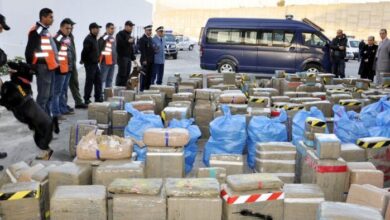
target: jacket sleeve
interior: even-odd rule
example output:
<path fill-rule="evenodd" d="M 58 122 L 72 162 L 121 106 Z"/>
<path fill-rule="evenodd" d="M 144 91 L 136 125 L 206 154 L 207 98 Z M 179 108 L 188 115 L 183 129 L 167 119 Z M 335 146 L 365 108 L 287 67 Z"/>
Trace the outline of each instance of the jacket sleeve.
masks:
<path fill-rule="evenodd" d="M 135 44 L 131 44 L 130 50 L 131 50 L 130 54 L 131 52 L 131 59 L 132 61 L 136 60 L 135 52 L 134 45 Z"/>
<path fill-rule="evenodd" d="M 118 33 L 116 36 L 116 41 L 117 51 L 118 53 L 118 48 L 121 48 L 126 47 L 126 38 L 125 40 L 121 33 Z"/>
<path fill-rule="evenodd" d="M 28 40 L 25 51 L 25 55 L 26 61 L 28 64 L 32 64 L 34 56 L 34 53 L 38 50 L 39 50 L 38 46 L 40 43 L 40 38 L 36 31 L 31 31 L 28 36 Z"/>
<path fill-rule="evenodd" d="M 104 49 L 105 45 L 105 41 L 104 41 L 103 37 L 100 37 L 98 41 L 98 45 L 99 49 L 98 47 L 99 51 L 99 54 L 101 54 L 101 53 Z"/>
<path fill-rule="evenodd" d="M 86 63 L 85 62 L 87 61 L 88 63 L 88 54 L 89 54 L 92 47 L 91 43 L 89 42 L 88 38 L 86 38 L 83 43 L 83 49 L 81 54 L 81 58 L 82 62 Z"/>

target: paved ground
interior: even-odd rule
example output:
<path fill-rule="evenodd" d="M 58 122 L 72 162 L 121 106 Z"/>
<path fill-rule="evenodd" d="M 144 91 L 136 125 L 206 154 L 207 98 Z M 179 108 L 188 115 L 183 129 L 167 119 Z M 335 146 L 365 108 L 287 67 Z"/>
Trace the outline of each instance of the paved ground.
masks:
<path fill-rule="evenodd" d="M 8 152 L 8 156 L 6 159 L 0 160 L 0 164 L 6 167 L 11 164 L 23 160 L 28 161 L 32 160 L 39 151 L 35 145 L 32 137 L 32 133 L 25 125 L 18 122 L 14 117 L 11 112 L 6 111 L 6 109 L 0 106 L 0 151 Z M 194 51 L 180 51 L 179 55 L 177 60 L 167 60 L 165 68 L 165 74 L 164 81 L 169 76 L 179 72 L 184 77 L 190 73 L 207 72 L 200 69 L 199 64 L 199 54 L 196 48 Z M 55 151 L 53 156 L 53 160 L 71 160 L 68 151 L 69 134 L 70 126 L 77 120 L 87 118 L 87 110 L 76 110 L 76 114 L 68 117 L 61 125 L 61 133 L 55 136 L 52 142 L 51 146 Z M 349 61 L 346 66 L 346 72 L 347 76 L 356 76 L 358 69 L 358 61 Z M 79 75 L 79 79 L 81 87 L 84 88 L 85 77 L 84 68 L 80 68 Z M 72 106 L 75 104 L 71 97 L 68 103 Z M 198 157 L 196 166 L 200 166 L 200 157 Z M 36 94 L 35 82 L 34 87 L 34 94 Z M 9 77 L 2 77 L 3 81 Z M 84 94 L 82 90 L 80 94 Z"/>

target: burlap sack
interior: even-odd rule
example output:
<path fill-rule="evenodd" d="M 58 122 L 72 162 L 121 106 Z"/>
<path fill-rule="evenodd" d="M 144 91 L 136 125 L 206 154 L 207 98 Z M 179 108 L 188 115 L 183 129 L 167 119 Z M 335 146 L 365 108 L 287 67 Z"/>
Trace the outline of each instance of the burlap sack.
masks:
<path fill-rule="evenodd" d="M 156 147 L 160 147 L 164 146 L 169 147 L 183 147 L 188 143 L 189 139 L 189 133 L 187 129 L 179 128 L 149 128 L 151 129 L 147 129 L 144 133 L 143 141 L 146 146 Z"/>

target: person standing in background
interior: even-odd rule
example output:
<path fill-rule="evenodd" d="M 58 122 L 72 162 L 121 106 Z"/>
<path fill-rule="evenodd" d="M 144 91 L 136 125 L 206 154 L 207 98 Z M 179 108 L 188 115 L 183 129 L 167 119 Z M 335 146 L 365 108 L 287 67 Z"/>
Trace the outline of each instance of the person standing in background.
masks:
<path fill-rule="evenodd" d="M 348 41 L 346 36 L 343 32 L 342 30 L 337 30 L 337 35 L 332 41 L 330 45 L 331 50 L 332 69 L 332 73 L 338 78 L 345 78 L 345 63 L 346 51 L 347 41 Z"/>
<path fill-rule="evenodd" d="M 140 91 L 147 90 L 150 88 L 152 72 L 152 67 L 153 69 L 155 51 L 153 47 L 152 32 L 152 25 L 149 25 L 143 28 L 145 32 L 138 42 L 140 52 L 141 52 L 140 62 L 142 66 L 142 68 L 143 74 L 141 74 L 141 82 Z"/>
<path fill-rule="evenodd" d="M 359 75 L 364 79 L 369 79 L 372 81 L 374 80 L 375 72 L 374 67 L 374 63 L 376 54 L 378 47 L 379 46 L 375 45 L 375 40 L 374 36 L 369 36 L 368 39 L 367 44 L 363 46 L 363 47 L 360 54 L 361 60 L 360 66 L 359 69 Z"/>
<path fill-rule="evenodd" d="M 134 66 L 138 66 L 134 52 L 134 47 L 135 39 L 131 36 L 134 24 L 130 21 L 126 21 L 124 30 L 118 32 L 116 36 L 116 48 L 118 59 L 117 57 L 118 67 L 118 73 L 116 77 L 116 86 L 126 86 L 130 74 L 131 68 L 131 62 L 133 62 Z"/>
<path fill-rule="evenodd" d="M 91 103 L 90 99 L 93 87 L 94 89 L 95 102 L 103 102 L 102 95 L 102 90 L 101 73 L 98 65 L 99 59 L 99 49 L 98 42 L 97 38 L 101 27 L 96 23 L 91 23 L 89 26 L 89 33 L 84 40 L 83 45 L 83 49 L 81 55 L 81 62 L 84 66 L 86 71 L 86 78 L 84 92 L 84 96 L 85 104 L 87 105 Z"/>
<path fill-rule="evenodd" d="M 101 72 L 102 82 L 102 88 L 111 87 L 112 87 L 112 84 L 115 67 L 117 60 L 115 39 L 113 35 L 115 31 L 115 27 L 113 23 L 107 23 L 106 26 L 106 31 L 104 35 L 100 37 L 98 41 L 99 45 L 100 55 L 99 60 Z"/>
<path fill-rule="evenodd" d="M 381 73 L 386 72 L 390 72 L 390 41 L 387 37 L 387 30 L 385 29 L 381 29 L 379 35 L 380 33 L 381 41 L 378 47 L 375 59 L 375 67 L 376 73 L 375 78 L 375 82 L 378 86 L 382 84 L 382 80 Z"/>
<path fill-rule="evenodd" d="M 360 63 L 361 58 L 361 54 L 364 46 L 366 45 L 363 39 L 359 42 L 358 48 L 359 48 L 358 60 Z"/>
<path fill-rule="evenodd" d="M 155 51 L 153 69 L 151 81 L 151 84 L 154 84 L 161 85 L 162 83 L 164 73 L 165 53 L 164 51 L 165 49 L 164 28 L 165 27 L 161 26 L 156 29 L 156 34 L 153 38 L 153 46 Z M 157 83 L 156 81 L 157 78 Z"/>

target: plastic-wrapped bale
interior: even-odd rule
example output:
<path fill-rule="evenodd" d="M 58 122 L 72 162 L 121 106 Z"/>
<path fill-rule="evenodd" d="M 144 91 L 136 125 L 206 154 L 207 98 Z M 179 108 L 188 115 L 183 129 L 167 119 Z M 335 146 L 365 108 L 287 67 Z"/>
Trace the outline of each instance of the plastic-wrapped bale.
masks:
<path fill-rule="evenodd" d="M 310 110 L 311 107 L 314 106 L 318 108 L 324 115 L 326 117 L 333 117 L 332 105 L 329 101 L 325 100 L 321 101 L 317 101 L 303 102 L 305 109 Z"/>
<path fill-rule="evenodd" d="M 130 102 L 135 101 L 135 97 L 136 93 L 134 90 L 122 90 L 119 92 L 119 96 L 124 97 L 124 103 L 126 103 Z"/>
<path fill-rule="evenodd" d="M 34 165 L 33 165 L 26 169 L 21 170 L 20 174 L 17 180 L 19 182 L 28 182 L 32 181 L 32 176 L 37 172 L 38 172 L 45 167 L 45 166 L 39 163 L 38 163 Z"/>
<path fill-rule="evenodd" d="M 56 167 L 50 170 L 48 176 L 49 174 L 49 189 L 50 199 L 58 186 L 67 185 L 90 185 L 92 182 L 92 170 L 90 166 L 77 165 L 73 163 L 66 163 L 64 164 Z"/>
<path fill-rule="evenodd" d="M 104 99 L 106 102 L 109 98 L 114 96 L 114 88 L 112 87 L 106 87 L 108 88 L 104 88 Z"/>
<path fill-rule="evenodd" d="M 177 91 L 176 90 L 174 86 L 164 85 L 151 85 L 150 88 L 150 90 L 159 90 L 160 92 L 164 92 L 166 94 L 166 98 L 171 99 L 172 99 L 173 94 Z"/>
<path fill-rule="evenodd" d="M 127 111 L 123 110 L 115 110 L 113 111 L 112 120 L 112 134 L 120 137 L 124 137 L 124 130 L 130 119 L 130 115 Z"/>
<path fill-rule="evenodd" d="M 360 162 L 367 161 L 366 151 L 355 144 L 351 143 L 343 143 L 345 144 L 341 144 L 341 154 L 340 156 L 347 162 Z"/>
<path fill-rule="evenodd" d="M 316 216 L 319 206 L 321 202 L 325 201 L 323 192 L 320 187 L 315 184 L 285 184 L 283 188 L 284 196 L 284 220 L 316 220 Z"/>
<path fill-rule="evenodd" d="M 215 104 L 211 103 L 209 104 L 196 104 L 194 108 L 194 117 L 197 125 L 204 126 L 208 126 L 210 122 L 214 119 L 214 112 L 216 111 L 216 107 Z"/>
<path fill-rule="evenodd" d="M 207 86 L 210 88 L 212 88 L 223 83 L 223 78 L 208 78 L 207 81 Z"/>
<path fill-rule="evenodd" d="M 313 151 L 313 149 L 306 145 L 303 141 L 299 141 L 297 145 L 296 146 L 297 152 L 296 161 L 296 165 L 295 182 L 300 183 L 312 183 L 313 177 L 310 172 L 311 170 L 310 166 L 305 166 L 305 160 L 307 156 L 307 152 L 309 151 Z"/>
<path fill-rule="evenodd" d="M 124 97 L 120 96 L 112 96 L 114 97 L 110 97 L 107 102 L 109 102 L 110 103 L 111 111 L 116 110 L 123 110 L 124 108 L 125 100 L 124 102 Z"/>
<path fill-rule="evenodd" d="M 51 199 L 50 219 L 55 220 L 59 220 L 72 219 L 76 220 L 80 219 L 87 220 L 107 220 L 107 214 L 106 189 L 104 186 L 96 185 L 90 186 L 61 186 L 57 188 Z"/>
<path fill-rule="evenodd" d="M 219 107 L 220 110 L 222 105 L 226 105 L 230 110 L 231 114 L 237 115 L 238 114 L 242 115 L 245 114 L 246 114 L 248 106 L 247 104 L 220 104 Z M 222 113 L 222 110 L 221 111 Z"/>
<path fill-rule="evenodd" d="M 236 82 L 236 73 L 223 73 L 223 84 L 235 84 Z"/>
<path fill-rule="evenodd" d="M 86 136 L 89 132 L 93 131 L 97 131 L 98 127 L 97 126 L 97 121 L 95 120 L 78 120 L 75 125 L 72 125 L 70 129 L 69 147 L 69 151 L 71 156 L 74 157 L 76 156 L 76 147 L 83 136 Z"/>
<path fill-rule="evenodd" d="M 89 104 L 88 109 L 88 119 L 91 120 L 96 120 L 98 124 L 109 124 L 110 122 L 110 120 L 111 106 L 109 102 L 95 103 L 97 102 Z"/>
<path fill-rule="evenodd" d="M 244 162 L 243 155 L 233 154 L 212 154 L 210 155 L 210 159 L 209 161 L 210 167 L 221 167 L 226 169 L 226 171 L 227 175 L 240 174 L 244 173 Z"/>
<path fill-rule="evenodd" d="M 390 193 L 388 191 L 378 187 L 367 184 L 364 185 L 352 184 L 347 197 L 347 203 L 355 204 L 369 207 L 373 208 L 378 211 L 384 216 L 390 197 Z"/>
<path fill-rule="evenodd" d="M 212 100 L 212 101 L 217 99 L 222 92 L 220 89 L 215 89 L 205 88 L 203 89 L 196 89 L 195 92 L 195 99 L 198 100 Z"/>
<path fill-rule="evenodd" d="M 180 93 L 181 92 L 185 92 L 194 93 L 196 87 L 195 87 L 192 85 L 184 85 L 180 84 L 178 88 L 178 92 Z"/>
<path fill-rule="evenodd" d="M 226 174 L 226 169 L 222 167 L 209 167 L 205 168 L 199 168 L 197 174 L 197 178 L 216 178 L 220 184 L 222 184 L 226 182 L 227 172 Z"/>
<path fill-rule="evenodd" d="M 311 147 L 314 147 L 315 136 L 315 133 L 326 133 L 327 131 L 326 125 L 326 121 L 318 118 L 312 117 L 307 117 L 305 121 L 305 127 L 304 140 L 305 144 Z"/>
<path fill-rule="evenodd" d="M 255 92 L 268 92 L 272 95 L 270 96 L 276 96 L 280 95 L 278 90 L 274 88 L 251 88 L 253 89 L 249 90 L 249 94 L 250 96 L 254 95 Z"/>
<path fill-rule="evenodd" d="M 135 100 L 137 101 L 144 100 L 150 100 L 154 101 L 155 105 L 155 109 L 154 109 L 156 114 L 160 114 L 164 107 L 165 103 L 165 95 L 161 94 L 138 94 L 135 96 Z"/>
<path fill-rule="evenodd" d="M 299 97 L 295 98 L 290 98 L 290 102 L 293 103 L 302 104 L 306 102 L 322 101 L 320 100 L 322 99 L 315 97 Z"/>
<path fill-rule="evenodd" d="M 333 104 L 339 104 L 339 101 L 344 99 L 349 100 L 347 99 L 352 99 L 352 96 L 349 94 L 333 94 L 327 99 Z"/>
<path fill-rule="evenodd" d="M 180 83 L 180 85 L 185 86 L 193 87 L 194 89 L 200 87 L 200 85 L 199 81 L 202 81 L 199 79 L 194 78 L 190 78 L 188 79 L 182 79 Z"/>
<path fill-rule="evenodd" d="M 262 108 L 248 107 L 246 112 L 249 116 L 253 117 L 251 116 L 261 116 L 270 117 L 271 115 L 271 108 Z"/>
<path fill-rule="evenodd" d="M 180 219 L 193 220 L 202 220 L 206 219 L 211 220 L 220 220 L 222 211 L 222 202 L 220 196 L 220 187 L 218 181 L 214 178 L 187 178 L 183 179 L 175 178 L 167 178 L 165 185 L 167 197 L 168 209 L 168 220 Z"/>
<path fill-rule="evenodd" d="M 190 101 L 192 103 L 194 100 L 194 94 L 189 92 L 181 92 L 173 94 L 172 101 Z"/>
<path fill-rule="evenodd" d="M 226 94 L 221 94 L 219 97 L 219 102 L 221 103 L 230 104 L 228 103 L 239 104 L 245 104 L 247 100 L 246 96 L 242 93 L 230 93 Z"/>
<path fill-rule="evenodd" d="M 150 128 L 146 130 L 145 131 L 143 141 L 144 144 L 149 147 L 183 147 L 188 143 L 189 139 L 189 133 L 187 129 L 181 128 Z"/>
<path fill-rule="evenodd" d="M 326 100 L 326 92 L 315 92 L 311 93 L 312 98 L 313 97 L 320 98 L 322 100 Z"/>
<path fill-rule="evenodd" d="M 370 162 L 349 162 L 347 163 L 348 171 L 345 190 L 346 194 L 350 188 L 351 184 L 356 184 L 360 185 L 367 184 L 381 188 L 383 188 L 384 184 L 384 175 L 382 171 L 376 169 L 376 167 Z"/>
<path fill-rule="evenodd" d="M 188 118 L 192 117 L 193 113 L 192 115 L 192 103 L 189 101 L 173 101 L 168 103 L 168 107 L 187 107 L 188 109 L 186 117 Z"/>
<path fill-rule="evenodd" d="M 297 92 L 299 91 L 288 91 L 290 92 L 286 92 L 285 91 L 284 96 L 287 96 L 291 98 L 307 97 L 309 97 L 310 96 L 308 92 L 301 91 Z"/>
<path fill-rule="evenodd" d="M 272 103 L 277 102 L 288 102 L 290 101 L 290 97 L 288 96 L 273 96 L 272 95 L 271 100 Z"/>
<path fill-rule="evenodd" d="M 390 163 L 388 159 L 390 156 L 390 146 L 384 146 L 380 148 L 364 148 L 366 152 L 367 158 L 368 161 L 373 163 L 378 170 L 380 170 L 384 172 L 384 181 L 385 179 L 384 186 L 386 187 L 390 187 Z M 362 140 L 366 140 L 360 145 L 364 145 L 363 143 L 374 145 L 377 143 L 381 144 L 385 142 L 386 143 L 387 138 L 373 137 L 371 138 L 359 139 Z"/>
<path fill-rule="evenodd" d="M 379 211 L 369 207 L 353 204 L 344 203 L 338 202 L 322 202 L 319 207 L 317 214 L 317 219 L 321 220 L 325 219 L 338 220 L 347 220 L 345 219 L 352 220 L 382 220 L 383 218 Z"/>
<path fill-rule="evenodd" d="M 93 174 L 93 185 L 100 185 L 109 186 L 115 179 L 120 178 L 145 178 L 144 164 L 139 161 L 113 161 L 107 160 L 102 163 L 98 166 Z"/>
<path fill-rule="evenodd" d="M 147 220 L 151 219 L 156 220 L 166 220 L 166 198 L 162 179 L 124 178 L 117 178 L 108 187 L 108 192 L 112 195 L 113 205 L 112 207 L 113 219 L 120 220 L 125 220 L 129 219 L 129 216 L 137 216 L 136 218 L 140 220 Z"/>
<path fill-rule="evenodd" d="M 156 105 L 154 101 L 152 100 L 145 100 L 141 101 L 134 101 L 129 103 L 133 106 L 133 108 L 139 111 L 147 111 L 149 110 L 154 111 L 156 107 Z"/>
<path fill-rule="evenodd" d="M 336 135 L 332 134 L 327 134 L 315 133 L 314 136 L 315 139 L 314 144 L 316 151 L 316 155 L 317 155 L 319 159 L 338 159 L 341 155 L 341 142 L 337 137 Z"/>
<path fill-rule="evenodd" d="M 325 85 L 331 85 L 333 84 L 334 74 L 328 73 L 321 73 L 323 74 L 318 74 L 318 78 L 319 77 L 322 84 Z"/>
<path fill-rule="evenodd" d="M 177 148 L 155 147 L 148 147 L 146 155 L 146 174 L 147 178 L 160 178 L 175 177 L 179 178 L 184 177 L 185 172 L 184 165 L 185 167 L 184 152 L 183 148 Z"/>
<path fill-rule="evenodd" d="M 40 220 L 45 218 L 45 211 L 43 203 L 45 198 L 41 197 L 40 186 L 39 182 L 22 182 L 20 183 L 12 183 L 4 184 L 0 189 L 0 206 L 1 218 L 9 220 Z"/>
<path fill-rule="evenodd" d="M 161 113 L 161 117 L 164 121 L 165 122 L 165 126 L 168 126 L 169 122 L 173 119 L 175 119 L 179 120 L 188 118 L 189 112 L 189 108 L 187 107 L 171 107 L 167 106 L 169 107 L 165 107 L 163 111 Z"/>
<path fill-rule="evenodd" d="M 299 92 L 301 91 L 308 92 L 321 92 L 323 91 L 323 87 L 322 84 L 318 83 L 313 82 L 315 83 L 310 85 L 306 84 L 304 85 L 300 85 L 297 87 L 297 91 Z"/>
<path fill-rule="evenodd" d="M 346 111 L 351 111 L 360 112 L 360 111 L 362 107 L 362 102 L 360 100 L 354 99 L 340 99 L 338 104 L 345 107 Z"/>
<path fill-rule="evenodd" d="M 88 160 L 95 159 L 123 159 L 130 158 L 132 154 L 133 148 L 133 144 L 132 140 L 123 138 L 117 136 L 95 135 L 94 132 L 90 132 L 88 135 L 82 138 L 77 147 L 77 155 L 79 159 L 84 159 Z"/>
<path fill-rule="evenodd" d="M 317 157 L 315 153 L 311 151 L 307 151 L 305 162 L 303 166 L 302 171 L 305 169 L 308 170 L 307 175 L 311 175 L 312 179 L 311 183 L 315 183 L 320 186 L 324 193 L 326 201 L 343 201 L 344 187 L 347 175 L 347 169 L 346 162 L 340 158 L 337 160 L 321 160 Z"/>
<path fill-rule="evenodd" d="M 278 178 L 270 174 L 264 174 L 256 173 L 254 174 L 249 174 L 231 175 L 227 177 L 227 184 L 222 186 L 221 195 L 223 199 L 223 219 L 230 220 L 239 220 L 251 217 L 263 216 L 264 219 L 283 220 L 283 199 L 284 195 L 281 189 L 284 183 Z"/>
<path fill-rule="evenodd" d="M 268 97 L 252 96 L 250 96 L 248 100 L 248 105 L 249 107 L 253 107 L 264 108 L 269 106 L 270 102 L 270 98 Z"/>

